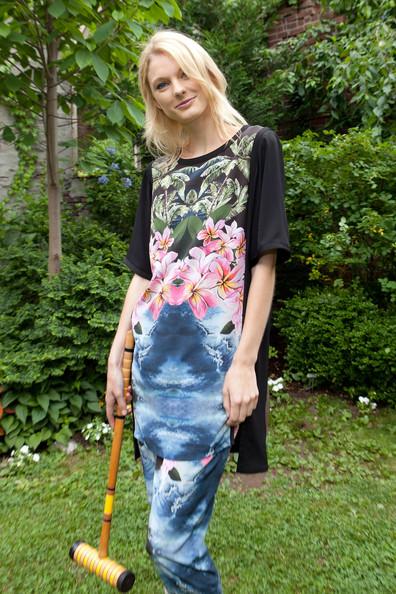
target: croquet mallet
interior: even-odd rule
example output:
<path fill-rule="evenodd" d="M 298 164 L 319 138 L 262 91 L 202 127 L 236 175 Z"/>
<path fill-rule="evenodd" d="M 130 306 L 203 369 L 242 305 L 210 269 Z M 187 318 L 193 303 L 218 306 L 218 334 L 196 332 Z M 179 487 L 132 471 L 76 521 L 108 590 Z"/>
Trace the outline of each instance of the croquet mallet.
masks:
<path fill-rule="evenodd" d="M 105 499 L 104 510 L 99 548 L 95 549 L 83 541 L 76 541 L 70 549 L 69 554 L 72 560 L 82 567 L 86 568 L 89 572 L 94 573 L 104 581 L 116 588 L 121 592 L 127 592 L 132 588 L 135 580 L 135 575 L 117 562 L 112 560 L 108 556 L 108 548 L 116 484 L 121 448 L 125 416 L 121 415 L 121 411 L 117 403 L 116 409 L 110 460 L 108 483 Z M 127 389 L 131 379 L 131 369 L 134 341 L 132 332 L 128 330 L 125 343 L 122 367 L 124 397 L 126 400 Z M 128 405 L 129 411 L 132 405 Z"/>

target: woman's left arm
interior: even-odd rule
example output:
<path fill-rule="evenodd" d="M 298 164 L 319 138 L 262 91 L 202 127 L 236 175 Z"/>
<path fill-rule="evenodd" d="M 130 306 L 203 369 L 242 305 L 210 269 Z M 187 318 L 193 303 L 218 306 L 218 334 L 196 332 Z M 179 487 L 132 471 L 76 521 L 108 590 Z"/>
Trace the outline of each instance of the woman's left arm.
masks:
<path fill-rule="evenodd" d="M 243 327 L 239 344 L 233 358 L 232 363 L 225 376 L 223 387 L 223 398 L 224 406 L 229 417 L 227 422 L 228 426 L 235 426 L 244 421 L 246 417 L 251 415 L 258 402 L 258 390 L 255 367 L 259 349 L 271 309 L 275 286 L 276 266 L 276 250 L 270 250 L 262 255 L 252 270 L 252 276 L 250 284 Z"/>

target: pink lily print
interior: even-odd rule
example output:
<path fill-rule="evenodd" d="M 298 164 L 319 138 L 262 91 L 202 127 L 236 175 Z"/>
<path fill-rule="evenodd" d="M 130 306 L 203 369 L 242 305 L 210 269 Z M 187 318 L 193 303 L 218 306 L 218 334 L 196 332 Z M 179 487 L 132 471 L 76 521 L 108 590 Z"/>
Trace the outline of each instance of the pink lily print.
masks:
<path fill-rule="evenodd" d="M 174 238 L 171 236 L 172 230 L 168 227 L 166 227 L 162 234 L 158 231 L 155 232 L 154 236 L 151 237 L 150 242 L 150 249 L 151 259 L 152 263 L 156 261 L 161 261 L 163 257 L 167 254 L 170 247 L 174 242 Z"/>
<path fill-rule="evenodd" d="M 235 248 L 235 255 L 236 259 L 238 259 L 245 254 L 246 250 L 246 239 L 244 231 L 242 229 L 242 232 L 237 235 L 236 238 L 238 242 Z"/>
<path fill-rule="evenodd" d="M 230 262 L 232 262 L 234 258 L 234 254 L 233 249 L 237 247 L 238 241 L 236 233 L 237 229 L 235 220 L 231 226 L 226 225 L 226 232 L 219 230 L 218 233 L 219 238 L 211 241 L 206 244 L 205 249 L 208 254 L 209 253 L 215 251 L 219 255 L 225 258 Z"/>
<path fill-rule="evenodd" d="M 194 314 L 198 319 L 202 319 L 205 315 L 209 307 L 213 307 L 217 305 L 217 298 L 212 290 L 216 285 L 216 276 L 209 271 L 210 263 L 214 261 L 215 255 L 206 256 L 201 248 L 193 248 L 189 252 L 197 257 L 184 261 L 189 266 L 179 270 L 179 277 L 185 281 L 184 285 L 179 289 L 183 288 L 183 301 L 188 300 L 190 306 Z"/>
<path fill-rule="evenodd" d="M 212 264 L 210 268 L 217 278 L 217 288 L 219 296 L 223 299 L 225 299 L 243 286 L 243 280 L 245 269 L 245 263 L 243 259 L 239 260 L 235 266 L 231 268 L 230 263 L 225 257 L 218 257 Z"/>
<path fill-rule="evenodd" d="M 236 330 L 239 335 L 242 330 L 242 314 L 241 316 L 243 305 L 243 290 L 244 289 L 240 288 L 237 290 L 224 301 L 224 304 L 229 312 L 231 313 L 231 319 L 234 324 Z"/>
<path fill-rule="evenodd" d="M 177 287 L 171 284 L 173 280 L 178 277 L 179 271 L 179 262 L 172 263 L 179 255 L 175 252 L 168 252 L 161 261 L 157 261 L 155 262 L 153 278 L 150 285 L 150 289 L 155 296 L 150 303 L 149 308 L 152 313 L 154 320 L 157 320 L 160 312 L 164 304 L 167 302 L 173 305 L 179 303 L 180 287 Z"/>
<path fill-rule="evenodd" d="M 215 225 L 211 216 L 204 222 L 204 227 L 197 235 L 197 239 L 203 239 L 203 245 L 206 246 L 209 242 L 218 237 L 218 231 L 224 227 L 225 222 L 223 219 L 219 220 Z"/>

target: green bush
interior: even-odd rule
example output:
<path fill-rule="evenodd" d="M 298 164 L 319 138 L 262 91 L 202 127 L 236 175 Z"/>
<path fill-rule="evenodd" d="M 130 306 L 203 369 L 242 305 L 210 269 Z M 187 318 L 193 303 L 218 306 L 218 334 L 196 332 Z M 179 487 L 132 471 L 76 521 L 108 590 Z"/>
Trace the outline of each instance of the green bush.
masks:
<path fill-rule="evenodd" d="M 308 280 L 325 285 L 349 285 L 357 278 L 376 302 L 389 303 L 392 289 L 387 280 L 395 277 L 396 225 L 396 179 L 394 173 L 396 166 L 396 144 L 393 139 L 378 143 L 373 141 L 369 132 L 352 130 L 346 135 L 327 134 L 327 142 L 310 132 L 284 143 L 287 194 L 286 201 L 293 258 L 292 263 L 300 269 L 301 273 L 308 271 Z M 307 274 L 300 274 L 305 285 Z"/>
<path fill-rule="evenodd" d="M 48 206 L 43 198 L 27 199 L 25 203 L 1 208 L 0 266 L 0 383 L 6 389 L 0 400 L 4 410 L 0 416 L 0 434 L 6 433 L 0 443 L 0 453 L 26 443 L 33 448 L 52 440 L 66 441 L 78 427 L 84 424 L 92 413 L 100 411 L 99 402 L 104 392 L 107 356 L 118 321 L 125 293 L 130 281 L 130 274 L 123 262 L 127 246 L 120 238 L 86 216 L 74 218 L 67 213 L 63 214 L 64 252 L 61 274 L 51 278 L 47 277 L 47 245 L 45 215 Z"/>
<path fill-rule="evenodd" d="M 81 178 L 85 179 L 86 201 L 91 217 L 102 225 L 106 229 L 118 235 L 125 240 L 130 239 L 131 229 L 131 221 L 133 221 L 138 201 L 141 179 L 141 172 L 137 171 L 133 164 L 133 145 L 127 142 L 120 143 L 115 147 L 109 141 L 93 140 L 81 159 L 79 164 L 78 173 Z"/>
<path fill-rule="evenodd" d="M 268 48 L 268 33 L 279 14 L 279 9 L 286 4 L 297 6 L 298 0 L 231 0 L 213 1 L 189 0 L 183 3 L 183 20 L 171 24 L 198 39 L 215 59 L 224 73 L 229 84 L 229 95 L 236 107 L 250 123 L 285 129 L 290 137 L 299 134 L 312 125 L 316 127 L 331 127 L 342 133 L 352 126 L 368 127 L 375 138 L 395 133 L 395 65 L 394 0 L 351 1 L 347 0 L 322 0 L 322 4 L 345 17 L 341 23 L 331 18 L 325 20 L 325 12 L 318 23 L 310 24 L 304 33 L 295 36 Z"/>
<path fill-rule="evenodd" d="M 285 303 L 282 309 L 275 313 L 275 324 L 279 329 L 287 344 L 285 358 L 289 372 L 296 380 L 343 390 L 354 396 L 375 393 L 375 399 L 396 403 L 396 392 L 394 380 L 396 369 L 396 356 L 394 346 L 394 338 L 396 331 L 396 309 L 382 310 L 367 298 L 363 290 L 357 286 L 349 288 L 327 289 L 307 288 L 303 294 L 296 295 Z"/>

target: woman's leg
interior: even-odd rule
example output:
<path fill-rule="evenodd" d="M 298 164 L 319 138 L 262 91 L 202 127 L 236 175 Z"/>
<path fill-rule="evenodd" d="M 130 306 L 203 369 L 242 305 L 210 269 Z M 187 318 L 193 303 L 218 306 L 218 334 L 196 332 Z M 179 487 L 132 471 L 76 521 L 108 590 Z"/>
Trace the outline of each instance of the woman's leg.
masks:
<path fill-rule="evenodd" d="M 229 447 L 213 455 L 197 461 L 172 461 L 148 454 L 146 446 L 142 452 L 142 460 L 151 507 L 149 522 L 147 549 L 166 588 L 168 594 L 222 594 L 221 580 L 217 570 L 210 556 L 204 541 L 212 513 L 216 493 L 229 453 Z"/>

